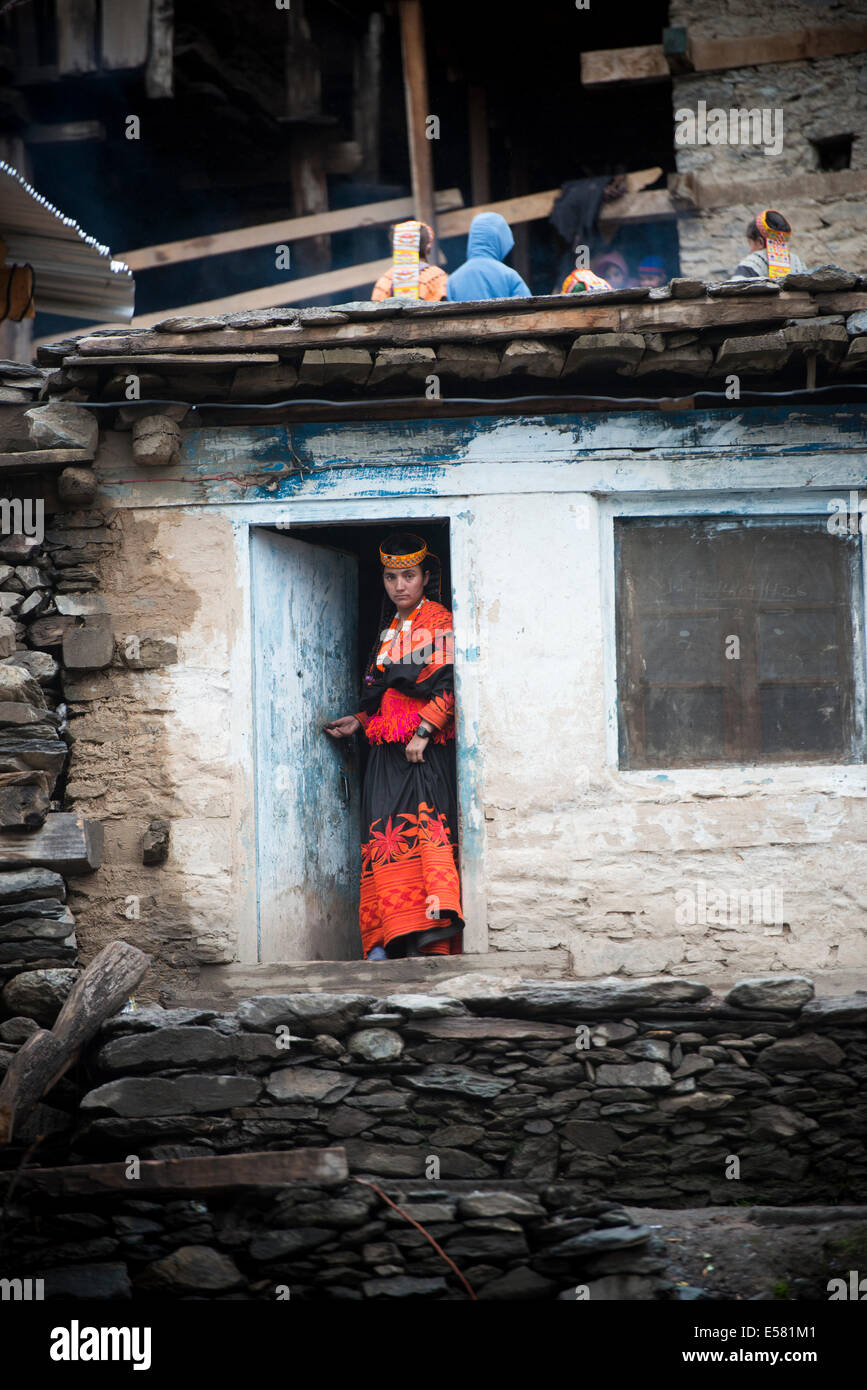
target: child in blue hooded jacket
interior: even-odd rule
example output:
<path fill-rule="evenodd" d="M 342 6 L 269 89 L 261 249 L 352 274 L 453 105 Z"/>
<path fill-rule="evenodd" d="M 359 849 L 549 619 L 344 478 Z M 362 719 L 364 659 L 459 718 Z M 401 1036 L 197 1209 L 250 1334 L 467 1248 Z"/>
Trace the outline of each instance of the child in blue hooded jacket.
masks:
<path fill-rule="evenodd" d="M 474 216 L 468 236 L 467 260 L 449 277 L 446 298 L 451 301 L 469 301 L 515 297 L 531 297 L 531 291 L 518 273 L 502 263 L 514 245 L 514 237 L 505 219 L 499 213 L 485 212 Z"/>

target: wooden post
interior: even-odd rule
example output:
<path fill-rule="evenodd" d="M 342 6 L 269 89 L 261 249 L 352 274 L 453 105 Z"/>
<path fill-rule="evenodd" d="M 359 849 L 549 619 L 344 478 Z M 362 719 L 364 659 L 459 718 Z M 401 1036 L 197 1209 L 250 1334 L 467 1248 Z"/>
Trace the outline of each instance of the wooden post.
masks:
<path fill-rule="evenodd" d="M 478 85 L 470 85 L 468 89 L 468 124 L 470 147 L 470 161 L 471 195 L 473 205 L 485 204 L 491 200 L 489 144 L 486 95 L 484 88 Z M 509 190 L 513 192 L 525 192 L 525 188 Z"/>
<path fill-rule="evenodd" d="M 152 0 L 150 23 L 150 46 L 145 78 L 147 95 L 151 99 L 171 98 L 174 94 L 174 0 Z"/>
<path fill-rule="evenodd" d="M 327 181 L 324 166 L 324 135 L 321 126 L 325 123 L 321 109 L 321 71 L 319 51 L 312 40 L 310 28 L 304 12 L 304 0 L 296 0 L 296 4 L 287 12 L 288 34 L 286 49 L 286 120 L 294 123 L 290 139 L 290 177 L 295 217 L 327 212 L 328 207 Z M 325 272 L 331 267 L 331 244 L 328 236 L 318 236 L 310 239 L 310 257 L 304 257 L 305 267 L 317 272 Z M 287 276 L 287 300 L 291 300 L 292 290 Z"/>
<path fill-rule="evenodd" d="M 355 50 L 353 106 L 353 134 L 362 151 L 362 159 L 358 171 L 359 177 L 375 183 L 379 180 L 380 166 L 381 81 L 383 20 L 381 12 L 370 14 L 367 33 Z"/>
<path fill-rule="evenodd" d="M 432 147 L 432 142 L 426 137 L 426 121 L 430 113 L 429 108 L 423 22 L 421 0 L 400 0 L 400 16 L 403 68 L 412 187 L 416 218 L 428 223 L 436 233 Z"/>

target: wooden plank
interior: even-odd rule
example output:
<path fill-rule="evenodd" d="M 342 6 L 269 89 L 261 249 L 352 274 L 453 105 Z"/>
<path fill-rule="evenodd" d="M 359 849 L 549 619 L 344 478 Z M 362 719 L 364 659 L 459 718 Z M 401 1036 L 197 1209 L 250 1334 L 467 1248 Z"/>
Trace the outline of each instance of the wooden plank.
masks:
<path fill-rule="evenodd" d="M 140 1161 L 138 1177 L 133 1184 L 127 1175 L 128 1163 L 87 1164 L 56 1168 L 23 1168 L 18 1176 L 20 1184 L 56 1196 L 78 1195 L 113 1196 L 119 1191 L 159 1191 L 207 1192 L 236 1188 L 279 1188 L 295 1181 L 330 1187 L 341 1184 L 349 1177 L 345 1150 L 339 1147 L 227 1154 Z"/>
<path fill-rule="evenodd" d="M 61 469 L 69 465 L 79 464 L 92 464 L 93 456 L 90 451 L 77 449 L 49 449 L 47 450 L 27 450 L 11 453 L 0 453 L 0 470 L 15 472 L 24 472 L 54 468 Z"/>
<path fill-rule="evenodd" d="M 718 39 L 690 38 L 690 50 L 694 71 L 712 71 L 843 55 L 867 50 L 867 23 L 846 26 L 840 25 L 799 29 L 778 33 Z"/>
<path fill-rule="evenodd" d="M 53 123 L 36 123 L 25 127 L 25 137 L 29 145 L 104 140 L 106 136 L 105 126 L 99 120 L 83 120 Z"/>
<path fill-rule="evenodd" d="M 677 300 L 647 302 L 622 306 L 619 312 L 619 330 L 625 332 L 646 329 L 675 332 L 684 329 L 767 322 L 790 318 L 810 318 L 818 313 L 817 305 L 809 295 L 792 293 L 740 299 L 730 298 L 701 301 Z"/>
<path fill-rule="evenodd" d="M 85 818 L 81 813 L 54 812 L 49 814 L 40 830 L 24 836 L 10 832 L 0 832 L 0 867 L 47 867 L 61 873 L 73 875 L 92 872 L 103 862 L 104 832 L 101 822 Z"/>
<path fill-rule="evenodd" d="M 96 47 L 96 0 L 56 0 L 56 13 L 58 69 L 61 76 L 95 71 L 98 67 Z"/>
<path fill-rule="evenodd" d="M 867 291 L 823 292 L 813 297 L 819 314 L 839 313 L 846 314 L 860 310 L 867 309 Z"/>
<path fill-rule="evenodd" d="M 688 54 L 694 72 L 718 71 L 848 54 L 867 50 L 867 24 L 817 27 L 772 34 L 758 34 L 720 39 L 694 38 L 688 35 Z M 592 87 L 665 80 L 671 76 L 663 45 L 646 45 L 630 48 L 591 51 L 581 55 L 581 79 L 584 86 Z"/>
<path fill-rule="evenodd" d="M 466 234 L 476 214 L 489 211 L 499 213 L 511 224 L 536 220 L 549 216 L 562 190 L 556 188 L 533 194 L 523 195 L 485 204 L 476 205 L 449 213 L 439 219 L 440 238 Z M 627 192 L 625 198 L 614 200 L 608 207 L 615 209 L 628 198 L 636 194 L 649 183 L 655 182 L 662 174 L 662 167 L 657 167 L 629 172 L 625 177 Z M 624 220 L 610 215 L 605 213 L 607 220 Z"/>
<path fill-rule="evenodd" d="M 116 253 L 116 258 L 121 260 L 134 271 L 283 242 L 293 242 L 309 237 L 389 223 L 412 215 L 413 205 L 411 198 L 398 198 L 307 216 L 280 220 L 213 234 Z M 461 207 L 463 200 L 459 189 L 453 188 L 435 194 L 437 207 L 442 210 Z"/>
<path fill-rule="evenodd" d="M 659 81 L 671 77 L 662 44 L 605 50 L 597 50 L 581 53 L 580 60 L 581 79 L 582 85 L 589 87 L 605 85 Z"/>
<path fill-rule="evenodd" d="M 0 1144 L 11 1142 L 15 1128 L 78 1058 L 82 1047 L 97 1033 L 103 1022 L 117 1012 L 144 977 L 149 967 L 149 958 L 137 948 L 124 941 L 113 941 L 101 950 L 75 982 L 50 1032 L 41 1030 L 29 1038 L 15 1055 L 0 1085 Z"/>
<path fill-rule="evenodd" d="M 435 216 L 433 166 L 432 156 L 433 142 L 426 136 L 426 123 L 430 110 L 428 90 L 423 18 L 421 0 L 399 0 L 400 29 L 408 140 L 414 208 L 414 216 L 426 222 L 437 232 Z"/>
<path fill-rule="evenodd" d="M 174 93 L 174 0 L 151 0 L 149 53 L 145 77 L 146 93 L 149 99 L 170 99 Z"/>
<path fill-rule="evenodd" d="M 160 363 L 167 365 L 181 365 L 185 367 L 205 366 L 210 367 L 224 365 L 253 366 L 279 363 L 281 357 L 276 353 L 200 353 L 160 353 Z M 110 354 L 100 357 L 100 365 L 133 365 L 137 364 L 153 366 L 153 354 L 133 354 Z M 94 365 L 94 358 L 80 355 L 71 355 L 63 358 L 63 366 Z"/>
<path fill-rule="evenodd" d="M 145 64 L 148 53 L 150 0 L 123 0 L 119 2 L 101 4 L 101 44 L 102 66 L 108 70 L 138 68 Z"/>

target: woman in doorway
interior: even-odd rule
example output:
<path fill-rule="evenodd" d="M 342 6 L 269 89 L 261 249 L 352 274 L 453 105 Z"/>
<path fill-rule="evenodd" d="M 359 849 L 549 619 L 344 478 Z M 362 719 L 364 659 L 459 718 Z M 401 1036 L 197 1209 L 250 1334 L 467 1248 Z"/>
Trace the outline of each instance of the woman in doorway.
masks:
<path fill-rule="evenodd" d="M 333 738 L 347 738 L 363 728 L 371 748 L 362 801 L 362 859 L 360 927 L 365 959 L 381 960 L 431 954 L 460 954 L 463 921 L 456 853 L 456 778 L 454 728 L 453 642 L 451 613 L 440 603 L 441 571 L 439 561 L 419 536 L 398 533 L 386 537 L 379 549 L 385 591 L 380 624 L 381 639 L 374 646 L 366 673 L 360 711 L 331 721 L 324 728 Z"/>

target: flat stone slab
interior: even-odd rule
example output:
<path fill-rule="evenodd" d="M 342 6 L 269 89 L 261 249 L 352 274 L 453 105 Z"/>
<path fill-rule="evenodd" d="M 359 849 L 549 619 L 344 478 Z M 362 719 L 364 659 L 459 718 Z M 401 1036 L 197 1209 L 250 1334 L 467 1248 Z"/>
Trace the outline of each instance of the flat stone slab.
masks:
<path fill-rule="evenodd" d="M 781 1039 L 765 1048 L 759 1053 L 756 1064 L 762 1071 L 779 1072 L 815 1070 L 822 1071 L 833 1070 L 845 1062 L 845 1053 L 832 1039 L 816 1034 L 805 1034 L 796 1037 Z"/>
<path fill-rule="evenodd" d="M 125 1078 L 108 1082 L 85 1095 L 79 1105 L 83 1112 L 105 1113 L 121 1117 L 202 1114 L 227 1110 L 237 1106 L 252 1104 L 260 1094 L 261 1082 L 253 1077 L 201 1075 L 174 1079 L 158 1078 Z"/>
<path fill-rule="evenodd" d="M 490 1017 L 474 1017 L 469 1014 L 465 1017 L 423 1018 L 406 1023 L 405 1030 L 408 1035 L 432 1038 L 474 1039 L 503 1039 L 515 1041 L 554 1041 L 574 1045 L 575 1033 L 569 1026 L 549 1022 Z"/>
<path fill-rule="evenodd" d="M 359 1078 L 335 1071 L 300 1066 L 287 1068 L 271 1073 L 267 1083 L 267 1092 L 275 1099 L 284 1103 L 312 1101 L 328 1105 L 336 1104 L 347 1096 L 357 1086 Z"/>
<path fill-rule="evenodd" d="M 650 1061 L 642 1061 L 631 1065 L 602 1064 L 596 1068 L 596 1085 L 606 1087 L 634 1087 L 652 1089 L 666 1089 L 672 1086 L 673 1080 L 668 1070 L 660 1062 Z"/>
<path fill-rule="evenodd" d="M 801 1015 L 802 1020 L 817 1024 L 825 1023 L 832 1024 L 853 1024 L 867 1022 L 867 992 L 860 994 L 811 1000 L 804 1008 Z"/>
<path fill-rule="evenodd" d="M 805 976 L 791 975 L 752 977 L 740 981 L 726 994 L 725 1003 L 731 1006 L 751 1010 L 762 1010 L 769 1009 L 797 1013 L 813 998 L 815 991 L 812 981 Z"/>
<path fill-rule="evenodd" d="M 420 1091 L 444 1092 L 476 1098 L 492 1098 L 515 1085 L 514 1079 L 510 1078 L 489 1076 L 464 1067 L 463 1066 L 430 1066 L 422 1073 L 407 1076 L 406 1080 L 413 1089 Z"/>
<path fill-rule="evenodd" d="M 510 986 L 497 998 L 487 991 L 480 997 L 470 992 L 463 997 L 469 1008 L 478 1013 L 495 1013 L 502 1016 L 567 1017 L 578 1021 L 600 1014 L 624 1013 L 676 1003 L 694 1002 L 706 998 L 711 992 L 708 986 L 688 980 L 661 978 L 630 981 L 612 978 L 590 983 L 566 981 L 526 981 L 517 986 Z M 459 987 L 453 991 L 457 997 L 462 998 Z"/>
<path fill-rule="evenodd" d="M 417 994 L 390 994 L 382 1002 L 381 1006 L 387 1010 L 397 1011 L 402 1017 L 415 1019 L 424 1018 L 442 1018 L 466 1015 L 468 1011 L 464 1005 L 457 1001 L 438 995 Z"/>
<path fill-rule="evenodd" d="M 101 1070 L 116 1074 L 186 1067 L 209 1066 L 232 1061 L 236 1054 L 237 1038 L 206 1027 L 189 1026 L 175 1028 L 169 1027 L 116 1037 L 102 1048 L 97 1057 L 97 1064 Z"/>
<path fill-rule="evenodd" d="M 377 1001 L 375 996 L 361 993 L 331 994 L 318 992 L 309 994 L 275 995 L 263 995 L 241 1000 L 237 1007 L 237 1014 L 243 1026 L 252 1031 L 266 1032 L 277 1028 L 281 1024 L 288 1025 L 299 1033 L 339 1035 L 347 1032 L 361 1016 L 372 1011 Z"/>

